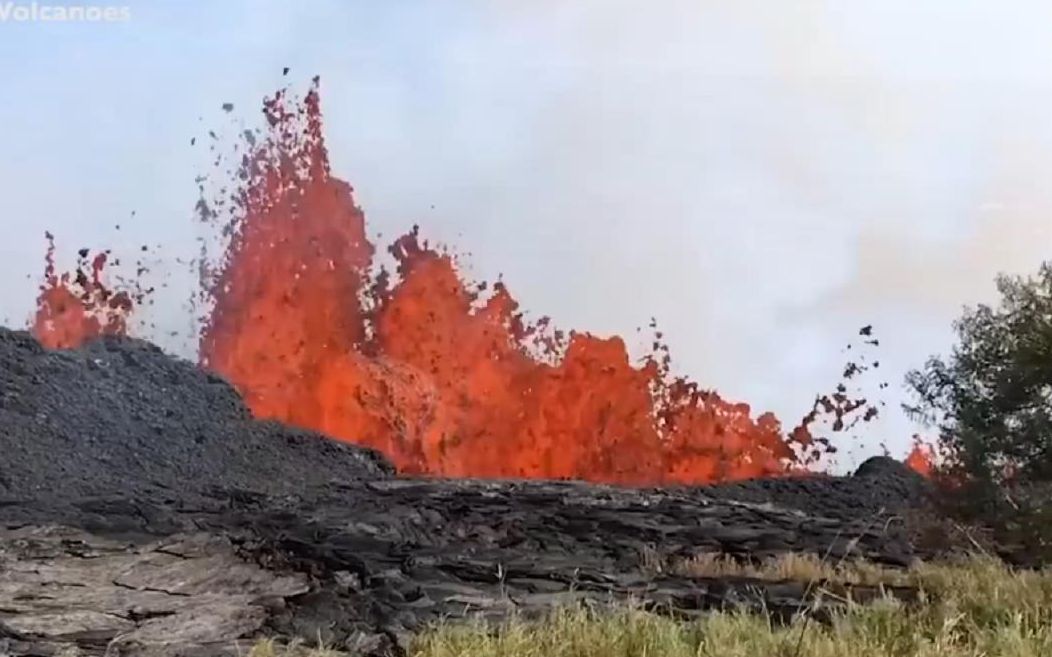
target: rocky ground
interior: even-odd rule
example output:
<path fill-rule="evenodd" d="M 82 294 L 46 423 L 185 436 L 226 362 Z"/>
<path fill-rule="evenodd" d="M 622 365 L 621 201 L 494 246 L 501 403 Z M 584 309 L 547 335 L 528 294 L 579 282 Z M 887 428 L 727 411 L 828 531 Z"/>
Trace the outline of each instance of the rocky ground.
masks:
<path fill-rule="evenodd" d="M 301 636 L 369 654 L 399 652 L 413 633 L 440 619 L 539 613 L 561 603 L 605 604 L 628 599 L 685 616 L 729 604 L 760 605 L 776 614 L 792 614 L 808 601 L 807 583 L 671 576 L 652 565 L 707 552 L 753 559 L 790 552 L 811 552 L 832 560 L 857 557 L 898 566 L 926 553 L 911 541 L 900 517 L 925 504 L 926 483 L 892 460 L 875 459 L 854 477 L 756 481 L 718 487 L 626 489 L 569 482 L 480 482 L 397 478 L 380 455 L 275 423 L 254 421 L 229 385 L 140 341 L 113 338 L 73 352 L 46 352 L 25 333 L 0 330 L 0 653 L 48 655 L 77 650 L 89 654 L 233 654 L 257 636 Z M 858 586 L 855 599 L 877 593 Z"/>

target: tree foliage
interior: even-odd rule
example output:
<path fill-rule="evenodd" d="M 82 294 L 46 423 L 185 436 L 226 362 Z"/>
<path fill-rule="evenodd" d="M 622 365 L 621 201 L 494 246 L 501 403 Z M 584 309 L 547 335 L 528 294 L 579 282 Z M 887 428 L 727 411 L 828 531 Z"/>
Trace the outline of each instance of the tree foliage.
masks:
<path fill-rule="evenodd" d="M 998 484 L 1007 482 L 1052 482 L 1052 262 L 1045 262 L 1035 276 L 1025 277 L 998 276 L 996 285 L 1001 299 L 996 306 L 981 305 L 966 309 L 954 326 L 958 340 L 949 357 L 931 357 L 923 368 L 909 372 L 906 381 L 917 402 L 906 406 L 907 412 L 937 428 L 950 465 L 975 481 Z"/>

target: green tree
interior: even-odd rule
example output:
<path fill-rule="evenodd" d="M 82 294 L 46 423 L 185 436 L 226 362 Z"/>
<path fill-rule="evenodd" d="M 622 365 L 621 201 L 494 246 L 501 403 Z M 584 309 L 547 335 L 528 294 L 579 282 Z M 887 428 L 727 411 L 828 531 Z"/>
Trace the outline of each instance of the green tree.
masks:
<path fill-rule="evenodd" d="M 909 372 L 905 380 L 917 403 L 905 407 L 908 413 L 937 428 L 949 465 L 975 482 L 992 484 L 1052 482 L 1052 262 L 1044 263 L 1035 277 L 999 276 L 996 281 L 1001 300 L 995 307 L 986 305 L 966 309 L 954 325 L 958 340 L 949 357 L 931 357 L 923 368 Z"/>

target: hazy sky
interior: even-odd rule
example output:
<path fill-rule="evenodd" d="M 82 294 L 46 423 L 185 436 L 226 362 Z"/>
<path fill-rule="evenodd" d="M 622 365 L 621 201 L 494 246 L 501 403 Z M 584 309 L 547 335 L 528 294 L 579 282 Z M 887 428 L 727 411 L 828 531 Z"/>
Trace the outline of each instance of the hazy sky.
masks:
<path fill-rule="evenodd" d="M 255 123 L 261 98 L 288 81 L 301 90 L 318 74 L 334 170 L 355 186 L 373 231 L 389 236 L 420 222 L 426 234 L 469 252 L 472 276 L 504 279 L 532 315 L 550 314 L 561 327 L 629 335 L 655 315 L 670 341 L 678 371 L 791 422 L 838 379 L 845 345 L 863 323 L 876 325 L 888 416 L 867 434 L 870 447 L 883 440 L 901 454 L 915 429 L 897 414 L 903 372 L 950 345 L 950 323 L 963 305 L 990 299 L 995 272 L 1032 272 L 1052 249 L 1052 4 L 1045 2 L 889 1 L 783 2 L 635 0 L 386 2 L 342 1 L 131 2 L 131 21 L 118 24 L 0 23 L 0 215 L 3 219 L 0 314 L 18 324 L 29 315 L 43 263 L 43 230 L 51 229 L 67 257 L 80 246 L 107 247 L 132 257 L 141 243 L 160 244 L 161 270 L 194 255 L 195 176 L 209 171 L 207 151 L 189 141 L 231 121 L 220 107 L 230 101 L 237 117 Z M 157 317 L 164 330 L 183 329 L 187 279 L 172 274 Z"/>

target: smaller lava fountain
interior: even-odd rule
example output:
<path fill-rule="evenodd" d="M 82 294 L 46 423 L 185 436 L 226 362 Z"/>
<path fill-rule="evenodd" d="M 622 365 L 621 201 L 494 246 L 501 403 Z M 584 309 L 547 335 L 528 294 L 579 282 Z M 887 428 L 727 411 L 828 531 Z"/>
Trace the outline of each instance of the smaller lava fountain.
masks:
<path fill-rule="evenodd" d="M 919 436 L 914 436 L 913 446 L 905 461 L 906 465 L 915 471 L 927 477 L 931 477 L 935 471 L 937 461 L 935 448 L 931 445 L 927 443 Z"/>
<path fill-rule="evenodd" d="M 102 281 L 102 276 L 109 254 L 102 251 L 89 260 L 90 251 L 81 249 L 74 273 L 56 274 L 54 236 L 46 232 L 47 245 L 45 277 L 37 299 L 37 309 L 32 325 L 32 332 L 43 345 L 49 348 L 60 349 L 76 347 L 89 339 L 104 335 L 122 335 L 127 333 L 128 321 L 134 305 L 132 297 L 128 292 L 110 290 Z"/>

